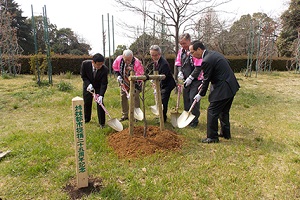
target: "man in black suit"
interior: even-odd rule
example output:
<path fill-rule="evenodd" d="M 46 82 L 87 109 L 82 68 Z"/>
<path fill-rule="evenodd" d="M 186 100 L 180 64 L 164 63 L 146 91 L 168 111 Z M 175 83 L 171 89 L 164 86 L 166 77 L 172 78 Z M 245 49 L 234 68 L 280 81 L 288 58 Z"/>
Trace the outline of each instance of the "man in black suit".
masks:
<path fill-rule="evenodd" d="M 166 77 L 165 79 L 161 80 L 160 84 L 161 92 L 161 96 L 163 107 L 163 114 L 164 122 L 166 122 L 167 118 L 167 116 L 168 104 L 171 92 L 175 87 L 176 83 L 174 79 L 170 69 L 169 64 L 166 59 L 162 57 L 161 52 L 161 48 L 157 45 L 152 45 L 150 48 L 150 54 L 153 61 L 153 71 L 158 71 L 158 74 L 163 75 L 167 76 Z"/>
<path fill-rule="evenodd" d="M 97 53 L 92 58 L 92 60 L 86 60 L 82 62 L 81 69 L 81 77 L 83 81 L 83 93 L 84 105 L 85 123 L 88 123 L 91 119 L 92 106 L 93 98 L 93 94 L 90 92 L 95 92 L 97 98 L 93 100 L 97 101 L 97 107 L 98 121 L 100 125 L 100 128 L 103 128 L 105 124 L 105 113 L 103 109 L 99 104 L 100 103 L 104 104 L 103 99 L 107 88 L 108 82 L 108 68 L 104 64 L 105 59 L 101 54 Z"/>
<path fill-rule="evenodd" d="M 205 46 L 198 40 L 191 42 L 190 48 L 190 52 L 194 57 L 198 58 L 202 58 L 202 69 L 204 73 L 204 78 L 202 87 L 199 94 L 194 97 L 198 101 L 204 96 L 205 96 L 208 89 L 209 83 L 211 83 L 210 89 L 210 93 L 208 99 L 210 103 L 207 112 L 207 137 L 201 141 L 204 143 L 212 143 L 219 142 L 218 137 L 224 137 L 226 140 L 231 138 L 229 117 L 229 113 L 234 97 L 240 86 L 231 68 L 227 59 L 221 54 L 215 51 L 206 50 Z M 218 134 L 218 119 L 220 120 L 221 128 L 219 136 Z"/>

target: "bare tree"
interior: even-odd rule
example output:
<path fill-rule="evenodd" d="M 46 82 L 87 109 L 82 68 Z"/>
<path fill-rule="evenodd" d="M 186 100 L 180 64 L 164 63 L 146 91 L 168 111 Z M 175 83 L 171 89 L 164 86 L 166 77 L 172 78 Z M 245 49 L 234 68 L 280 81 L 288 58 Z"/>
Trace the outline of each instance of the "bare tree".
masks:
<path fill-rule="evenodd" d="M 207 9 L 211 9 L 226 3 L 230 2 L 232 0 L 223 0 L 219 1 L 211 0 L 180 0 L 182 1 L 174 0 L 140 0 L 144 2 L 144 4 L 141 4 L 145 6 L 146 2 L 149 2 L 149 7 L 151 7 L 151 11 L 146 9 L 143 7 L 134 4 L 134 1 L 126 0 L 115 0 L 116 3 L 124 7 L 128 10 L 142 15 L 148 17 L 155 22 L 155 15 L 159 15 L 164 13 L 165 17 L 165 22 L 161 21 L 160 23 L 164 23 L 169 28 L 174 30 L 169 32 L 169 35 L 173 37 L 175 41 L 175 52 L 178 52 L 179 46 L 179 34 L 181 30 L 184 26 L 188 24 L 188 22 L 193 21 L 193 18 L 199 14 L 206 11 Z M 174 65 L 174 74 L 177 75 L 177 69 Z"/>
<path fill-rule="evenodd" d="M 212 9 L 208 9 L 208 11 L 207 12 L 202 14 L 202 15 L 196 24 L 194 29 L 196 33 L 198 40 L 199 39 L 204 43 L 207 48 L 215 49 L 220 51 L 220 46 L 219 48 L 220 43 L 219 38 L 220 40 L 220 35 L 225 29 L 225 22 L 221 22 L 218 17 L 217 13 Z"/>

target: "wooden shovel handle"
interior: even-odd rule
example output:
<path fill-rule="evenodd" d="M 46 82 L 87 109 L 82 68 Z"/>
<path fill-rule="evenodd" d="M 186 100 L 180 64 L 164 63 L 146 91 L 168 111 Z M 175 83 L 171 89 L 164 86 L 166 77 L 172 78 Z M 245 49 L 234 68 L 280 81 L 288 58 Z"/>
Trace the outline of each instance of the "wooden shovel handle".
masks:
<path fill-rule="evenodd" d="M 189 113 L 190 113 L 197 102 L 197 101 L 195 98 L 188 112 Z M 198 88 L 198 94 L 200 94 L 200 90 L 201 90 L 203 84 L 201 84 Z"/>
<path fill-rule="evenodd" d="M 109 117 L 111 120 L 111 116 L 110 115 L 102 103 L 100 103 L 96 102 L 103 108 L 104 111 Z M 89 92 L 92 93 L 94 99 L 97 100 L 95 99 L 96 95 L 94 90 Z"/>
<path fill-rule="evenodd" d="M 176 109 L 175 109 L 177 113 L 178 111 L 179 105 L 181 92 L 182 88 L 182 85 L 178 84 L 177 89 L 178 87 L 178 93 L 177 98 Z"/>

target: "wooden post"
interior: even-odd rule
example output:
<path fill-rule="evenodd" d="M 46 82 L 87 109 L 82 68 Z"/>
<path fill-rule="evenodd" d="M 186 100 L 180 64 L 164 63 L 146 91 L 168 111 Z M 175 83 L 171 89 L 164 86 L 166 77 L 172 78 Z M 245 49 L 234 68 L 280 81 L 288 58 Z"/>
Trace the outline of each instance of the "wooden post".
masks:
<path fill-rule="evenodd" d="M 133 135 L 134 129 L 134 116 L 135 100 L 135 81 L 130 81 L 130 97 L 129 114 L 129 131 L 130 135 Z M 134 76 L 134 72 L 132 71 L 131 70 L 130 75 L 129 79 L 132 76 Z"/>
<path fill-rule="evenodd" d="M 73 121 L 75 145 L 76 168 L 77 180 L 77 187 L 79 188 L 88 187 L 88 173 L 87 169 L 88 167 L 87 163 L 86 146 L 86 140 L 84 118 L 84 111 L 83 107 L 84 103 L 82 98 L 80 97 L 76 97 L 72 99 Z"/>
<path fill-rule="evenodd" d="M 147 80 L 147 79 L 155 81 L 157 97 L 158 106 L 159 114 L 160 126 L 160 130 L 163 131 L 164 129 L 164 123 L 163 116 L 162 105 L 160 89 L 160 80 L 164 79 L 165 77 L 165 75 L 158 75 L 158 71 L 154 71 L 154 75 L 150 75 L 146 77 L 145 75 L 139 76 L 133 76 L 133 74 L 131 74 L 129 78 L 130 82 L 130 88 L 133 88 L 134 88 L 134 82 L 137 80 Z M 130 91 L 130 97 L 131 101 L 130 105 L 130 114 L 132 111 L 132 117 L 129 116 L 130 123 L 129 126 L 129 131 L 131 135 L 133 132 L 134 119 L 133 115 L 134 103 L 132 100 L 134 97 L 132 93 L 133 92 L 132 89 Z"/>
<path fill-rule="evenodd" d="M 156 92 L 157 104 L 158 109 L 159 113 L 160 129 L 162 132 L 164 129 L 164 120 L 163 116 L 162 103 L 161 94 L 160 85 L 160 81 L 157 77 L 154 81 L 155 81 Z M 158 71 L 154 71 L 154 75 L 158 75 Z"/>

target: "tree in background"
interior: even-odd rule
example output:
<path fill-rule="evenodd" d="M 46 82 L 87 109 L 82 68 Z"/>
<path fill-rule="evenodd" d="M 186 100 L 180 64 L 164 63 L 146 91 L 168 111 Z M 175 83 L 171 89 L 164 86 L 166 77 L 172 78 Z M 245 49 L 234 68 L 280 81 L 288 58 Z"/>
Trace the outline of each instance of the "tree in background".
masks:
<path fill-rule="evenodd" d="M 113 56 L 115 58 L 118 56 L 123 54 L 123 51 L 127 49 L 126 45 L 118 45 L 117 48 L 116 48 L 114 53 Z"/>
<path fill-rule="evenodd" d="M 12 15 L 8 8 L 7 4 L 2 4 L 4 3 L 0 2 L 0 60 L 1 74 L 4 75 L 4 74 L 9 73 L 9 75 L 16 74 L 16 67 L 18 64 L 18 58 L 21 51 L 19 44 L 18 46 L 17 33 L 17 29 L 12 27 L 12 24 L 11 26 L 13 20 Z"/>
<path fill-rule="evenodd" d="M 12 28 L 17 30 L 17 33 L 18 43 L 22 50 L 22 54 L 30 54 L 34 53 L 34 46 L 30 44 L 33 44 L 33 39 L 32 34 L 31 23 L 26 22 L 26 17 L 22 17 L 22 11 L 23 10 L 19 9 L 19 5 L 12 0 L 6 0 L 5 2 L 7 7 L 8 13 L 9 11 L 13 19 L 11 24 Z"/>
<path fill-rule="evenodd" d="M 57 30 L 57 26 L 54 24 L 48 23 L 49 39 L 51 49 L 54 53 L 63 54 L 88 55 L 91 49 L 90 45 L 85 43 L 83 39 L 81 39 L 69 28 L 64 28 Z M 12 19 L 11 27 L 17 30 L 18 45 L 22 48 L 22 54 L 28 55 L 29 54 L 34 54 L 34 43 L 31 18 L 22 17 L 22 11 L 19 7 L 19 5 L 12 0 L 6 0 L 7 8 L 11 15 Z M 40 52 L 46 53 L 44 28 L 43 17 L 41 16 L 35 16 L 35 25 L 37 32 L 37 45 Z"/>
<path fill-rule="evenodd" d="M 115 0 L 115 2 L 122 6 L 123 10 L 125 7 L 127 10 L 135 12 L 147 17 L 154 21 L 156 20 L 154 15 L 160 15 L 163 13 L 165 16 L 165 22 L 164 24 L 169 30 L 174 29 L 168 33 L 168 34 L 174 38 L 175 42 L 175 52 L 177 52 L 179 48 L 179 39 L 180 31 L 184 31 L 184 26 L 193 21 L 192 19 L 199 14 L 205 12 L 209 8 L 214 8 L 220 5 L 230 2 L 232 0 L 225 0 L 217 2 L 212 0 L 185 0 L 177 1 L 155 0 L 147 0 L 150 6 L 152 6 L 151 11 L 144 9 L 145 3 L 147 1 L 143 0 L 142 6 L 134 5 L 135 1 L 125 0 Z M 175 77 L 177 80 L 177 69 L 174 65 L 174 71 Z"/>
<path fill-rule="evenodd" d="M 44 28 L 43 16 L 39 15 L 40 16 L 34 16 L 35 27 L 36 31 L 37 43 L 38 51 L 44 54 L 46 53 L 45 35 L 44 30 L 45 26 Z M 50 21 L 48 18 L 48 22 L 49 40 L 50 46 L 52 46 L 54 41 L 56 30 L 57 32 L 57 28 L 56 25 L 50 23 Z M 32 28 L 32 20 L 31 18 L 26 20 L 26 23 L 31 24 L 31 30 Z M 33 40 L 31 44 L 28 45 L 35 47 L 34 46 L 34 42 Z M 31 33 L 30 35 L 33 39 L 33 35 L 32 33 L 33 31 L 29 32 Z M 34 55 L 34 52 L 33 53 Z"/>
<path fill-rule="evenodd" d="M 225 22 L 221 22 L 218 17 L 217 13 L 212 9 L 207 9 L 209 10 L 202 14 L 200 18 L 197 22 L 194 29 L 193 30 L 195 31 L 194 35 L 196 35 L 198 39 L 202 41 L 208 49 L 212 49 L 220 51 L 220 47 L 219 46 L 221 41 L 219 41 L 219 37 L 223 30 L 225 30 Z"/>
<path fill-rule="evenodd" d="M 84 55 L 88 55 L 88 54 L 91 49 L 90 45 L 86 44 L 82 38 L 80 42 L 80 40 L 79 36 L 78 36 L 69 28 L 65 28 L 57 29 L 57 25 L 50 23 L 50 21 L 48 18 L 48 24 L 49 40 L 51 49 L 54 53 L 63 55 L 64 54 Z M 40 52 L 44 53 L 46 52 L 45 37 L 44 31 L 45 27 L 43 20 L 43 16 L 35 16 L 34 18 L 36 31 L 37 35 L 37 45 Z M 31 23 L 30 19 L 27 20 L 27 21 Z M 34 45 L 33 42 L 32 45 Z"/>
<path fill-rule="evenodd" d="M 260 45 L 265 41 L 274 35 L 275 30 L 277 26 L 276 22 L 271 18 L 267 16 L 267 14 L 258 12 L 260 13 L 254 13 L 252 16 L 249 14 L 241 16 L 239 20 L 235 21 L 231 27 L 228 33 L 224 32 L 222 36 L 226 37 L 226 55 L 247 55 L 249 49 L 249 45 L 251 45 L 251 40 L 256 46 Z M 251 31 L 253 31 L 253 36 L 251 39 L 250 34 Z M 253 54 L 257 53 L 257 48 L 255 48 Z M 258 36 L 259 37 L 264 37 L 263 40 L 259 40 Z"/>
<path fill-rule="evenodd" d="M 288 10 L 285 11 L 281 16 L 282 30 L 278 39 L 277 44 L 280 54 L 280 56 L 285 56 L 289 57 L 294 56 L 293 53 L 295 49 L 294 47 L 298 37 L 298 30 L 300 27 L 300 0 L 291 0 L 290 3 Z"/>
<path fill-rule="evenodd" d="M 91 50 L 90 45 L 84 43 L 80 43 L 78 40 L 78 36 L 75 35 L 73 31 L 69 28 L 64 28 L 57 30 L 55 33 L 55 37 L 53 40 L 53 47 L 52 47 L 54 52 L 60 54 L 67 54 L 84 55 L 88 55 L 88 51 Z"/>

